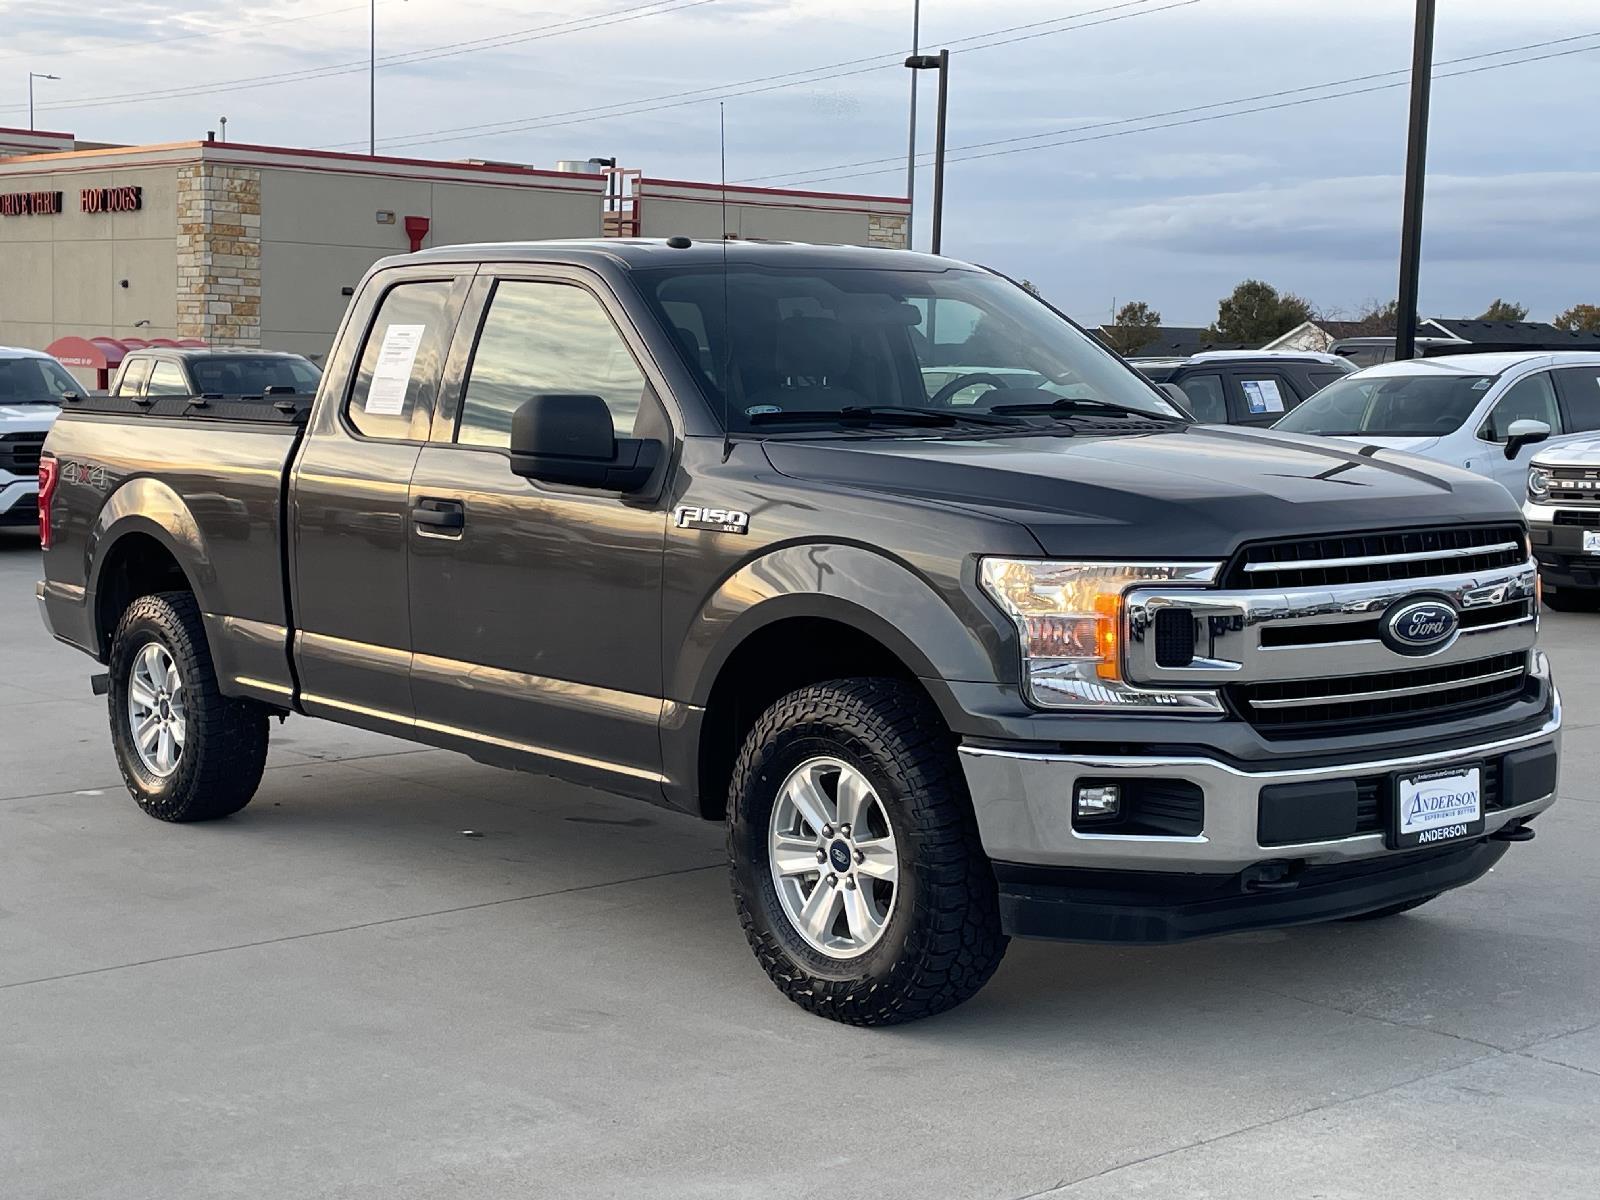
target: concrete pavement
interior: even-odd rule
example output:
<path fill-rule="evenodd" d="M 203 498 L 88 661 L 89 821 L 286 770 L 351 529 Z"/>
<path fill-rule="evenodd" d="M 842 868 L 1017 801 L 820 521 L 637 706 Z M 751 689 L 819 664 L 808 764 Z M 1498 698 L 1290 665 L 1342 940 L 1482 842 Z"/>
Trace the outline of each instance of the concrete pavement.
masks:
<path fill-rule="evenodd" d="M 1588 1197 L 1600 1185 L 1600 616 L 1547 614 L 1545 630 L 1570 715 L 1562 801 L 1488 878 L 1402 919 L 1240 936 L 1159 951 L 1015 943 L 992 985 L 956 1013 L 906 1028 L 874 1033 L 812 1019 L 780 998 L 747 952 L 726 890 L 719 829 L 648 807 L 304 718 L 276 728 L 266 783 L 250 808 L 222 823 L 169 827 L 142 816 L 122 789 L 85 659 L 46 638 L 32 602 L 39 558 L 25 535 L 0 533 L 0 1165 L 0 1196 L 23 1198 L 375 1198 L 872 1196 L 905 1197 Z"/>

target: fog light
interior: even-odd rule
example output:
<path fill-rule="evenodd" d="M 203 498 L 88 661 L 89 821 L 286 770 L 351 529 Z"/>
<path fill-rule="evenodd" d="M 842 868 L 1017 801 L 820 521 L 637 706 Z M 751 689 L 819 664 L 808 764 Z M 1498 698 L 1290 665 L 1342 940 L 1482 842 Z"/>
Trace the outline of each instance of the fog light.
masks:
<path fill-rule="evenodd" d="M 1086 819 L 1114 819 L 1120 814 L 1121 802 L 1120 786 L 1116 784 L 1081 785 L 1076 788 L 1074 800 L 1074 817 Z"/>

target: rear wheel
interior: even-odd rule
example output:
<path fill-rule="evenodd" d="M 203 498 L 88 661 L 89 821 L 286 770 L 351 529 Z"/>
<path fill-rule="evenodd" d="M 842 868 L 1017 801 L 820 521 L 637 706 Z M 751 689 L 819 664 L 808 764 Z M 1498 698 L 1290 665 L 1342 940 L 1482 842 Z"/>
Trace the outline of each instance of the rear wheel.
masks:
<path fill-rule="evenodd" d="M 173 823 L 214 819 L 235 813 L 251 800 L 264 770 L 268 741 L 268 711 L 256 702 L 226 697 L 219 692 L 198 607 L 189 592 L 172 592 L 141 597 L 126 610 L 114 636 L 110 658 L 109 710 L 112 740 L 123 777 L 136 802 L 150 815 Z"/>
<path fill-rule="evenodd" d="M 949 732 L 924 695 L 908 684 L 892 680 L 843 680 L 807 687 L 785 696 L 757 720 L 736 763 L 730 796 L 729 849 L 733 889 L 745 935 L 770 978 L 794 1003 L 830 1019 L 858 1025 L 889 1025 L 925 1017 L 957 1005 L 978 991 L 997 968 L 1007 944 L 1000 928 L 996 883 L 981 844 Z"/>

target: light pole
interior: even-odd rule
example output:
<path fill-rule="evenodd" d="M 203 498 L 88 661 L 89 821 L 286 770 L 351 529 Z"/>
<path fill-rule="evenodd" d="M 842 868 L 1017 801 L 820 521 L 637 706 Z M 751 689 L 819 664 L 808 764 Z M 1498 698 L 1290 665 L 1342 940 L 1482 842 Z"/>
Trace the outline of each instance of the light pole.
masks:
<path fill-rule="evenodd" d="M 906 249 L 912 248 L 914 233 L 914 209 L 915 195 L 918 75 L 912 70 L 910 92 L 908 134 L 907 182 L 906 186 L 907 210 Z M 920 51 L 920 0 L 913 0 L 912 54 L 917 55 Z"/>
<path fill-rule="evenodd" d="M 933 198 L 932 228 L 930 250 L 935 255 L 941 254 L 942 232 L 942 218 L 949 66 L 949 52 L 945 48 L 936 55 L 913 54 L 905 60 L 905 66 L 914 71 L 936 69 L 939 73 L 939 85 L 936 126 L 935 171 Z"/>
<path fill-rule="evenodd" d="M 60 77 L 51 74 L 29 71 L 28 76 L 29 118 L 29 131 L 35 130 L 34 114 L 34 79 L 41 79 L 59 81 Z"/>
<path fill-rule="evenodd" d="M 375 56 L 376 32 L 376 0 L 370 0 L 369 5 L 369 156 L 375 157 L 375 73 L 376 69 Z"/>
<path fill-rule="evenodd" d="M 1417 0 L 1411 85 L 1409 137 L 1403 203 L 1401 255 L 1395 352 L 1396 361 L 1414 358 L 1417 324 L 1422 218 L 1433 48 L 1435 0 Z"/>

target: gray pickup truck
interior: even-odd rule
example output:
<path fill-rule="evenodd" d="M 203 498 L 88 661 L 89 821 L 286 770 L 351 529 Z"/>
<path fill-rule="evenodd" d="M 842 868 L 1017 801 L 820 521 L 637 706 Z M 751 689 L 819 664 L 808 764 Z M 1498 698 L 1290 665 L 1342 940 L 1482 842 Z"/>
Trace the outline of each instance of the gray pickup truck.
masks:
<path fill-rule="evenodd" d="M 888 1025 L 951 1008 L 985 984 L 1012 935 L 1137 944 L 1403 911 L 1483 875 L 1556 797 L 1560 704 L 1537 635 L 1536 572 L 1521 515 L 1494 481 L 1383 451 L 1273 432 L 1191 426 L 1157 389 L 1046 304 L 992 271 L 906 252 L 672 239 L 446 247 L 377 263 L 357 289 L 316 395 L 245 404 L 196 397 L 90 398 L 68 403 L 44 450 L 41 605 L 51 632 L 105 664 L 112 740 L 130 791 L 147 813 L 170 822 L 224 817 L 247 804 L 260 781 L 271 717 L 303 714 L 361 726 L 725 821 L 733 890 L 746 936 L 772 981 L 798 1005 L 841 1022 Z"/>

